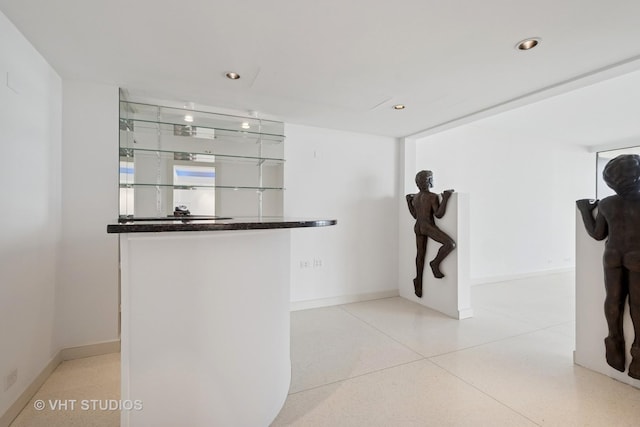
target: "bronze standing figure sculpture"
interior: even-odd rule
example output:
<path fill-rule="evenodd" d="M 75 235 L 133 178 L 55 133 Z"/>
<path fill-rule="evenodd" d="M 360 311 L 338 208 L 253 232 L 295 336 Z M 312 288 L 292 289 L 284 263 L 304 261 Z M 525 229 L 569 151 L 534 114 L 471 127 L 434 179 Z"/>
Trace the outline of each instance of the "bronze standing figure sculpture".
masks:
<path fill-rule="evenodd" d="M 629 298 L 629 305 L 635 336 L 631 349 L 632 360 L 629 366 L 628 375 L 633 378 L 640 379 L 640 274 L 640 155 L 620 155 L 607 163 L 603 172 L 604 182 L 617 193 L 600 201 L 584 199 L 576 201 L 588 234 L 596 240 L 602 240 L 607 237 L 603 258 L 605 293 L 604 311 L 608 327 L 608 336 L 604 339 L 607 363 L 618 371 L 625 372 L 625 344 L 623 330 L 623 317 L 625 301 Z M 592 211 L 598 208 L 595 218 Z"/>
<path fill-rule="evenodd" d="M 414 229 L 416 236 L 416 245 L 417 249 L 416 262 L 417 275 L 414 281 L 415 296 L 422 297 L 423 274 L 428 237 L 443 245 L 439 249 L 435 258 L 429 263 L 434 276 L 441 279 L 444 275 L 440 270 L 440 264 L 447 255 L 454 250 L 455 246 L 453 239 L 444 232 L 436 225 L 434 217 L 439 219 L 444 216 L 449 198 L 454 190 L 447 190 L 442 193 L 442 202 L 440 202 L 439 195 L 428 190 L 433 186 L 433 175 L 431 171 L 424 170 L 417 173 L 415 180 L 420 192 L 416 194 L 408 194 L 406 198 L 411 215 L 416 219 Z"/>

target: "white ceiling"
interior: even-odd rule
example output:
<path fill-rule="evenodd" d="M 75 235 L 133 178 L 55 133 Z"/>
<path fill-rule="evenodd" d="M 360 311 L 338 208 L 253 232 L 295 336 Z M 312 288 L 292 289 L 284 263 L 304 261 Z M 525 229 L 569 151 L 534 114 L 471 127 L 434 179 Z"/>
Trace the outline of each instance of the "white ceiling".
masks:
<path fill-rule="evenodd" d="M 400 0 L 392 1 L 348 0 L 237 0 L 229 3 L 218 0 L 0 0 L 0 9 L 64 78 L 83 79 L 119 85 L 139 95 L 243 111 L 253 111 L 288 122 L 392 136 L 424 135 L 554 94 L 555 98 L 533 104 L 483 122 L 483 126 L 509 126 L 587 145 L 595 145 L 639 135 L 640 76 L 634 74 L 595 84 L 606 77 L 640 69 L 640 0 L 532 0 Z M 525 52 L 513 48 L 517 41 L 534 36 L 543 38 L 539 48 Z M 596 117 L 603 132 L 575 133 L 576 128 L 587 129 Z M 234 82 L 223 77 L 226 71 L 237 71 L 243 78 Z M 588 89 L 556 95 L 587 83 L 592 84 Z M 390 107 L 398 102 L 408 106 L 399 112 Z M 610 101 L 592 100 L 591 96 L 605 96 Z"/>
<path fill-rule="evenodd" d="M 634 71 L 554 96 L 477 121 L 474 125 L 509 133 L 513 135 L 525 135 L 531 138 L 551 142 L 591 147 L 592 151 L 606 149 L 635 146 L 640 145 L 640 71 Z"/>

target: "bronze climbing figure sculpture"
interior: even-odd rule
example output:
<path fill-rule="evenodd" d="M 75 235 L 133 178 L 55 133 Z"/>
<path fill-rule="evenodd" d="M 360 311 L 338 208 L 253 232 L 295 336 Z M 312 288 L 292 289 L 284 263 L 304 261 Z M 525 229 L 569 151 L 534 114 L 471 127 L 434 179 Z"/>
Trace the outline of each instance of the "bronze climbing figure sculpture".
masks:
<path fill-rule="evenodd" d="M 640 155 L 621 155 L 608 162 L 603 171 L 604 182 L 617 193 L 600 201 L 585 199 L 577 200 L 576 204 L 581 214 L 586 230 L 590 236 L 597 240 L 607 238 L 603 256 L 604 282 L 606 293 L 604 308 L 608 329 L 608 336 L 604 339 L 607 364 L 619 371 L 625 372 L 625 343 L 623 331 L 624 304 L 628 297 L 630 313 L 635 335 L 631 348 L 632 359 L 628 369 L 628 375 L 640 380 L 640 301 Z M 597 207 L 597 212 L 594 219 L 593 212 Z"/>
<path fill-rule="evenodd" d="M 414 288 L 416 296 L 422 297 L 423 286 L 423 276 L 427 245 L 429 238 L 441 244 L 436 256 L 429 264 L 435 278 L 443 278 L 444 274 L 440 271 L 440 265 L 447 255 L 453 251 L 455 247 L 454 240 L 436 225 L 434 217 L 439 219 L 444 216 L 449 198 L 454 190 L 447 190 L 443 192 L 441 202 L 439 195 L 430 191 L 433 186 L 433 173 L 427 170 L 423 170 L 417 173 L 415 180 L 420 192 L 406 195 L 409 211 L 416 220 L 414 231 L 416 235 L 416 246 L 417 250 L 416 261 L 417 276 L 414 280 Z"/>

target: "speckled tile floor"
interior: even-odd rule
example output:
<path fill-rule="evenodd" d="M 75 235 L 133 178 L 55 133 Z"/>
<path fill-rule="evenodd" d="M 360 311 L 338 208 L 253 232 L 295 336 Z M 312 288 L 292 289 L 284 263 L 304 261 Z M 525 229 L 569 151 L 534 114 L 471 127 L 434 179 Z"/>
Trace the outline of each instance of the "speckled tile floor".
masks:
<path fill-rule="evenodd" d="M 640 426 L 640 390 L 573 364 L 575 313 L 574 277 L 570 272 L 520 280 L 475 286 L 472 290 L 473 318 L 457 321 L 399 297 L 292 313 L 292 383 L 288 399 L 272 426 L 538 426 Z"/>
<path fill-rule="evenodd" d="M 562 426 L 640 426 L 640 390 L 575 365 L 572 360 L 574 345 L 574 312 L 573 275 L 566 273 L 472 287 L 473 318 L 457 321 L 398 297 L 292 313 L 292 382 L 288 399 L 272 426 Z M 114 354 L 63 362 L 11 426 L 119 426 L 119 412 L 106 410 L 37 411 L 32 407 L 35 399 L 119 399 L 119 354 Z"/>
<path fill-rule="evenodd" d="M 118 401 L 120 397 L 120 353 L 113 353 L 104 355 L 62 362 L 55 370 L 11 425 L 13 427 L 105 427 L 120 426 L 120 415 L 118 411 L 108 410 L 109 401 Z M 104 410 L 99 407 L 100 403 L 92 403 L 92 399 L 102 401 Z M 38 406 L 42 403 L 43 407 Z"/>

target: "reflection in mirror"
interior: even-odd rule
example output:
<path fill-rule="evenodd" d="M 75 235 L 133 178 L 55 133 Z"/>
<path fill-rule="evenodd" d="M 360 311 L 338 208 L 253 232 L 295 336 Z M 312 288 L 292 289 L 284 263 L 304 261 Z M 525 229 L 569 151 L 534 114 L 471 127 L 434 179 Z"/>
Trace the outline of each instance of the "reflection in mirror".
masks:
<path fill-rule="evenodd" d="M 244 216 L 282 216 L 283 209 L 284 137 L 284 124 L 280 122 L 207 112 L 121 101 L 120 124 L 120 215 L 129 218 L 162 218 L 173 215 L 176 206 L 184 205 L 191 215 L 235 217 Z"/>
<path fill-rule="evenodd" d="M 131 185 L 134 181 L 134 165 L 132 156 L 130 157 L 120 157 L 120 163 L 119 178 L 120 182 L 119 191 L 119 215 L 122 216 L 133 215 L 134 197 L 134 190 Z"/>
<path fill-rule="evenodd" d="M 605 166 L 612 159 L 623 154 L 636 154 L 640 155 L 640 146 L 635 146 L 626 148 L 597 152 L 596 179 L 596 198 L 600 200 L 612 195 L 616 193 L 604 182 L 602 174 Z"/>
<path fill-rule="evenodd" d="M 173 166 L 173 201 L 172 205 L 178 206 L 180 205 L 187 206 L 191 215 L 215 215 L 215 168 L 210 166 L 181 164 L 177 162 Z"/>

